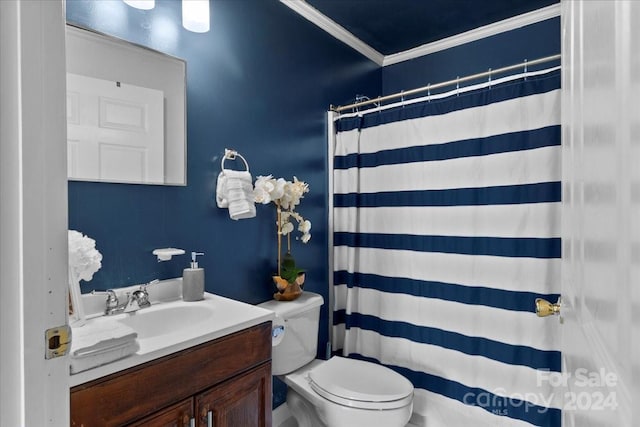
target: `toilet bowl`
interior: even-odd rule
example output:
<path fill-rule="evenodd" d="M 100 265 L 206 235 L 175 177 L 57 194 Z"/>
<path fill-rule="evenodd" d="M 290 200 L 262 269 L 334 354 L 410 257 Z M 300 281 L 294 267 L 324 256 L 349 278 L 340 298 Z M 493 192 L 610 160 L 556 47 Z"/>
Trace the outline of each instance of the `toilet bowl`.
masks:
<path fill-rule="evenodd" d="M 371 427 L 404 427 L 410 419 L 413 405 L 413 385 L 405 378 L 382 365 L 335 356 L 327 361 L 315 360 L 311 363 L 281 378 L 289 387 L 287 402 L 290 410 L 298 422 L 299 427 L 325 426 L 338 427 L 364 426 Z"/>
<path fill-rule="evenodd" d="M 335 356 L 326 361 L 316 359 L 319 309 L 323 302 L 322 296 L 305 291 L 297 300 L 285 302 L 269 301 L 259 306 L 276 312 L 276 318 L 273 323 L 273 340 L 272 371 L 288 385 L 287 404 L 299 427 L 351 427 L 355 426 L 378 427 L 404 427 L 410 419 L 413 406 L 413 385 L 403 376 L 384 366 L 365 361 Z"/>

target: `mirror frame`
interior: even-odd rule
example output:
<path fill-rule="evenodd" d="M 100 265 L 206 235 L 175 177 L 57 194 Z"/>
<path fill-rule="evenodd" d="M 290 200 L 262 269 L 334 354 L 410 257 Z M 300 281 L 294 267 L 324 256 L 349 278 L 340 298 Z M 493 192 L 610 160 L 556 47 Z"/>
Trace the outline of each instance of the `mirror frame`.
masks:
<path fill-rule="evenodd" d="M 138 86 L 164 91 L 164 121 L 165 149 L 164 182 L 130 182 L 123 180 L 88 180 L 69 177 L 69 181 L 114 182 L 121 183 L 181 186 L 187 186 L 187 159 L 186 86 L 186 61 L 182 59 L 109 35 L 70 23 L 66 24 L 67 72 L 100 79 L 127 83 Z"/>

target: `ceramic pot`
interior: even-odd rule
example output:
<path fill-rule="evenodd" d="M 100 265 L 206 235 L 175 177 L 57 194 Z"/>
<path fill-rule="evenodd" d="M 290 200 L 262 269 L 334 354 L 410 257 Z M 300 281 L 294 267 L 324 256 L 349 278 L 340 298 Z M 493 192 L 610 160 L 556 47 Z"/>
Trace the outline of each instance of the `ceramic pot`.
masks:
<path fill-rule="evenodd" d="M 283 279 L 279 276 L 273 276 L 274 283 L 278 289 L 278 292 L 274 293 L 274 299 L 281 301 L 291 301 L 297 299 L 303 292 L 302 288 L 305 278 L 305 274 L 303 273 L 298 276 L 298 277 L 292 284 Z"/>

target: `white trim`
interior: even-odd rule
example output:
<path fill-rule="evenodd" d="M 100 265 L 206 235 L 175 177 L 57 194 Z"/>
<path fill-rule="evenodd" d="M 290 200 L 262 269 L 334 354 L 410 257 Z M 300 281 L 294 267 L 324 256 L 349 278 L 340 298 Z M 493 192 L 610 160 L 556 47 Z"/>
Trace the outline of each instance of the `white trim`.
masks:
<path fill-rule="evenodd" d="M 0 214 L 0 299 L 3 305 L 0 314 L 0 426 L 69 426 L 69 365 L 67 356 L 45 360 L 44 330 L 67 324 L 67 211 L 64 5 L 63 0 L 49 1 L 0 1 L 0 51 L 2 55 L 0 66 L 0 140 L 0 198 L 3 204 Z"/>
<path fill-rule="evenodd" d="M 380 66 L 383 66 L 384 55 L 365 43 L 341 26 L 311 6 L 303 0 L 280 0 L 282 3 L 296 12 L 334 37 L 356 50 Z"/>
<path fill-rule="evenodd" d="M 333 278 L 334 270 L 334 250 L 333 246 L 334 214 L 333 192 L 334 188 L 334 180 L 333 176 L 334 164 L 335 144 L 336 140 L 335 123 L 339 114 L 332 111 L 327 111 L 327 132 L 328 176 L 328 198 L 327 202 L 328 208 L 328 219 L 327 230 L 329 230 L 328 237 L 328 348 L 326 356 L 327 359 L 331 357 L 333 338 L 333 322 L 334 302 L 335 298 L 334 293 L 334 282 Z"/>
<path fill-rule="evenodd" d="M 560 3 L 523 14 L 481 27 L 459 34 L 434 42 L 401 52 L 385 56 L 383 62 L 383 66 L 394 64 L 458 46 L 529 25 L 560 16 Z"/>
<path fill-rule="evenodd" d="M 0 425 L 25 425 L 24 416 L 25 410 L 24 359 L 22 283 L 21 268 L 22 239 L 21 230 L 21 205 L 20 166 L 21 162 L 20 145 L 17 141 L 21 140 L 20 127 L 20 96 L 19 92 L 20 74 L 19 60 L 20 56 L 20 31 L 19 27 L 20 11 L 17 2 L 0 2 L 0 51 L 2 58 L 0 65 L 0 138 L 0 197 L 3 205 L 0 211 L 0 280 L 0 299 L 3 305 L 0 314 Z"/>
<path fill-rule="evenodd" d="M 344 43 L 353 48 L 380 66 L 388 66 L 444 50 L 495 35 L 560 16 L 560 3 L 549 6 L 455 35 L 435 42 L 429 43 L 404 51 L 388 55 L 384 55 L 365 43 L 341 26 L 311 6 L 303 0 L 279 0 L 285 5 Z"/>

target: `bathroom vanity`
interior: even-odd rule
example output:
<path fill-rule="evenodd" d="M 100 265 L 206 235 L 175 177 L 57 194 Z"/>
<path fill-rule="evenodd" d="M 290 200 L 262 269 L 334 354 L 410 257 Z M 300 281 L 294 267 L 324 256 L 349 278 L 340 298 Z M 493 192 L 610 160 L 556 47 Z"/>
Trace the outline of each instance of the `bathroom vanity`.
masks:
<path fill-rule="evenodd" d="M 71 426 L 190 426 L 191 418 L 195 418 L 195 426 L 206 426 L 209 417 L 216 427 L 231 426 L 270 426 L 271 400 L 271 326 L 268 322 L 132 368 L 71 388 Z"/>
<path fill-rule="evenodd" d="M 71 408 L 71 427 L 125 426 L 239 426 L 271 427 L 271 375 L 271 313 L 256 307 L 206 293 L 205 302 L 191 304 L 210 304 L 216 308 L 214 318 L 208 320 L 211 331 L 199 335 L 190 328 L 176 335 L 168 334 L 164 337 L 140 337 L 140 351 L 133 356 L 71 376 L 70 404 Z M 164 339 L 166 345 L 160 345 L 160 338 Z M 180 301 L 173 304 L 190 304 Z M 153 316 L 152 307 L 148 313 Z M 160 304 L 156 310 L 162 311 Z"/>

